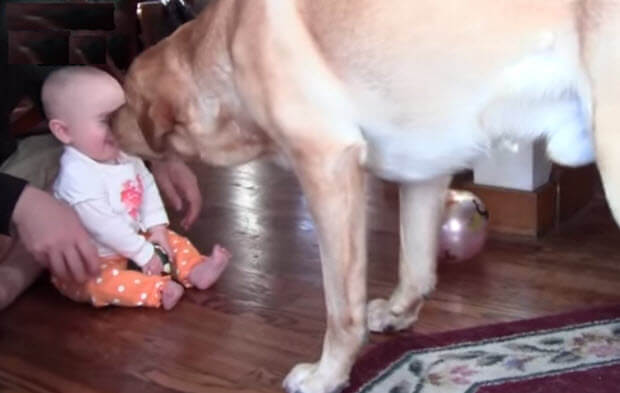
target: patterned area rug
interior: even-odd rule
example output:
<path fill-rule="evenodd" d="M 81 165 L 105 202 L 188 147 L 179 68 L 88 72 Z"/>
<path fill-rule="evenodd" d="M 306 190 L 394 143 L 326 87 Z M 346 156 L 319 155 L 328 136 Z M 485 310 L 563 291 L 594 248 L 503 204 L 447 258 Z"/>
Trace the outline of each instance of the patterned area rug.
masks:
<path fill-rule="evenodd" d="M 610 308 L 578 312 L 569 314 L 443 333 L 431 336 L 417 335 L 401 336 L 377 346 L 361 357 L 354 368 L 350 385 L 345 393 L 573 393 L 620 393 L 620 305 Z"/>

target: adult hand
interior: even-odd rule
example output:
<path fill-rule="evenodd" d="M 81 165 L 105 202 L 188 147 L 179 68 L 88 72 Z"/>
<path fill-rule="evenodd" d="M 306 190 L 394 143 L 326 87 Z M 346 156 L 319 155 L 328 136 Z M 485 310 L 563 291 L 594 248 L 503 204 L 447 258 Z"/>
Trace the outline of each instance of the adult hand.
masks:
<path fill-rule="evenodd" d="M 181 222 L 181 226 L 186 230 L 193 224 L 198 217 L 202 207 L 202 198 L 196 177 L 190 168 L 181 160 L 174 158 L 169 158 L 165 160 L 151 162 L 151 170 L 160 189 L 165 197 L 176 211 L 181 211 L 185 206 L 186 210 L 184 217 Z"/>
<path fill-rule="evenodd" d="M 100 270 L 98 255 L 89 235 L 81 223 L 76 213 L 67 205 L 57 200 L 47 193 L 31 186 L 26 186 L 15 207 L 12 218 L 22 242 L 26 248 L 34 257 L 37 261 L 49 269 L 56 276 L 62 279 L 82 282 L 99 274 Z"/>

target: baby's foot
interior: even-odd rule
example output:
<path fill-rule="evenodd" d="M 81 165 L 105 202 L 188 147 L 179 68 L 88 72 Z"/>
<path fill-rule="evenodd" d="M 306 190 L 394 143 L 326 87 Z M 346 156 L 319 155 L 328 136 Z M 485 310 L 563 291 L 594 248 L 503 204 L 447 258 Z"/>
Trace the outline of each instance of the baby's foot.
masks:
<path fill-rule="evenodd" d="M 189 277 L 189 282 L 195 287 L 202 290 L 206 289 L 213 285 L 221 275 L 227 266 L 231 255 L 229 251 L 219 245 L 215 245 L 211 256 L 206 258 L 202 263 L 196 265 L 191 271 Z"/>
<path fill-rule="evenodd" d="M 184 288 L 179 284 L 175 282 L 170 280 L 164 285 L 162 292 L 162 302 L 164 310 L 169 310 L 173 308 L 177 304 L 184 292 Z"/>

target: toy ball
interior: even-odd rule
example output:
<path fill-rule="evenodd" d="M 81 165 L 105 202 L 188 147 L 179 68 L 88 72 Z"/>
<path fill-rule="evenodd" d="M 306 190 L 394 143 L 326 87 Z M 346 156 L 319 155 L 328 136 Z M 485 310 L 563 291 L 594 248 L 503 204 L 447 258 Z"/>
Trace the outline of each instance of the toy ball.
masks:
<path fill-rule="evenodd" d="M 444 216 L 441 226 L 439 240 L 439 259 L 444 262 L 462 262 L 470 259 L 479 253 L 482 249 L 486 241 L 488 225 L 489 215 L 483 203 L 477 196 L 470 192 L 457 190 L 450 190 L 447 197 Z"/>

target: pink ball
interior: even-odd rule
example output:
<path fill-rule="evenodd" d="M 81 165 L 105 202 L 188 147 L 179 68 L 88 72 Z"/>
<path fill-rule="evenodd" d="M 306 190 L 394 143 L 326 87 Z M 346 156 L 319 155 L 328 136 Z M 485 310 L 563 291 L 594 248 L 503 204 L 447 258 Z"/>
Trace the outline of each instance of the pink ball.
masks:
<path fill-rule="evenodd" d="M 461 262 L 472 258 L 482 250 L 486 240 L 489 215 L 484 205 L 480 199 L 472 193 L 467 191 L 450 190 L 446 202 L 444 217 L 440 228 L 439 249 L 439 260 L 447 262 Z"/>

